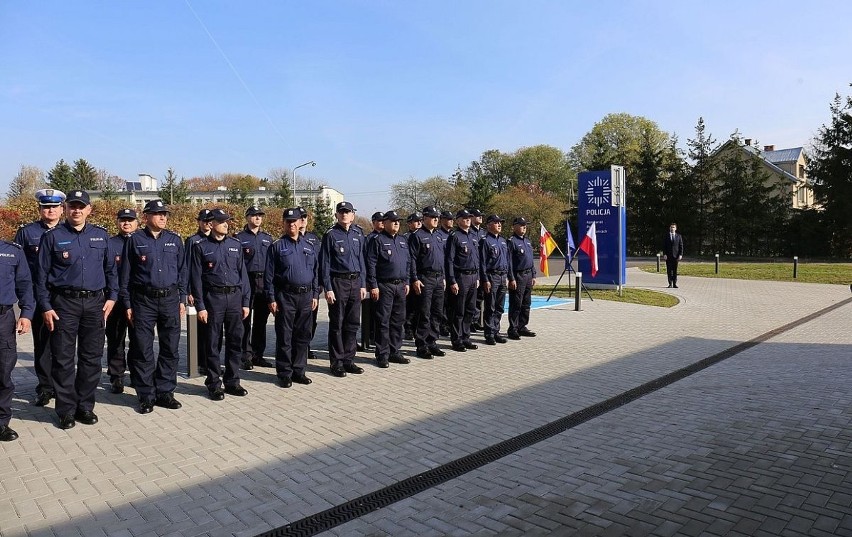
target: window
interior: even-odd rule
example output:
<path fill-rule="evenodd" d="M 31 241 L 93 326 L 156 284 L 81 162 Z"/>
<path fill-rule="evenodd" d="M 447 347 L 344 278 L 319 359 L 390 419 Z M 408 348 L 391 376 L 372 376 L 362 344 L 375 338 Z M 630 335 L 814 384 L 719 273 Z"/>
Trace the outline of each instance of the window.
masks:
<path fill-rule="evenodd" d="M 805 166 L 801 164 L 799 164 L 798 167 L 798 178 L 804 178 L 805 176 Z"/>
<path fill-rule="evenodd" d="M 797 189 L 797 200 L 799 205 L 802 205 L 806 204 L 807 192 L 807 188 L 808 187 L 802 186 Z"/>

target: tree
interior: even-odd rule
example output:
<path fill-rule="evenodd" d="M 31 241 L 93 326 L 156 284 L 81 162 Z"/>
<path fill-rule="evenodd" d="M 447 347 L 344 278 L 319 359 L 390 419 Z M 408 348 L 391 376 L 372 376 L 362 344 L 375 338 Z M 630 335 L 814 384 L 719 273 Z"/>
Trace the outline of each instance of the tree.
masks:
<path fill-rule="evenodd" d="M 624 165 L 628 172 L 627 176 L 629 181 L 631 168 L 638 160 L 642 145 L 643 136 L 647 136 L 649 144 L 657 150 L 670 145 L 670 135 L 660 129 L 655 122 L 640 116 L 634 116 L 624 113 L 608 114 L 590 130 L 568 153 L 568 161 L 573 169 L 578 171 L 607 169 L 612 165 Z"/>
<path fill-rule="evenodd" d="M 314 203 L 313 231 L 317 236 L 322 237 L 327 230 L 334 225 L 336 221 L 334 211 L 328 199 L 325 199 L 318 195 Z"/>
<path fill-rule="evenodd" d="M 694 238 L 694 251 L 699 254 L 705 251 L 711 215 L 712 199 L 713 173 L 710 158 L 718 148 L 716 141 L 706 130 L 703 117 L 699 117 L 695 130 L 695 138 L 687 140 L 688 156 L 692 163 L 687 182 L 679 185 L 679 205 L 690 199 L 689 205 L 673 220 L 681 223 L 680 228 L 690 230 Z"/>
<path fill-rule="evenodd" d="M 538 145 L 522 148 L 509 155 L 504 155 L 504 163 L 509 185 L 530 184 L 537 185 L 544 191 L 558 196 L 562 199 L 567 200 L 572 188 L 576 189 L 577 172 L 570 165 L 566 154 L 561 150 L 555 147 L 546 145 Z"/>
<path fill-rule="evenodd" d="M 511 221 L 518 216 L 523 216 L 530 222 L 529 231 L 531 240 L 534 244 L 538 244 L 539 232 L 538 222 L 542 222 L 551 234 L 560 227 L 565 227 L 558 225 L 562 218 L 561 212 L 565 209 L 564 203 L 539 186 L 532 184 L 521 184 L 510 187 L 500 194 L 496 194 L 492 200 L 494 212 L 506 218 L 508 224 L 504 224 L 503 229 L 506 236 L 511 235 Z M 564 249 L 564 233 L 562 233 L 560 247 Z"/>
<path fill-rule="evenodd" d="M 178 180 L 174 169 L 170 167 L 164 177 L 165 181 L 159 191 L 159 195 L 163 202 L 168 205 L 188 203 L 190 201 L 189 192 L 189 186 L 184 178 Z"/>
<path fill-rule="evenodd" d="M 271 201 L 272 206 L 280 208 L 286 208 L 295 206 L 289 172 L 286 168 L 273 168 L 268 173 L 268 184 L 273 194 Z"/>
<path fill-rule="evenodd" d="M 830 234 L 830 254 L 847 259 L 852 255 L 852 97 L 848 96 L 843 98 L 837 93 L 830 107 L 831 120 L 828 125 L 822 125 L 812 142 L 807 169 L 808 176 L 813 183 L 815 201 L 822 209 L 822 218 L 825 228 Z"/>
<path fill-rule="evenodd" d="M 118 199 L 119 195 L 118 194 L 124 187 L 124 180 L 118 176 L 110 174 L 106 169 L 101 169 L 97 171 L 98 181 L 97 189 L 101 191 L 101 198 L 105 200 L 113 200 Z"/>
<path fill-rule="evenodd" d="M 66 193 L 75 188 L 75 180 L 71 166 L 66 163 L 63 158 L 59 160 L 48 172 L 47 177 L 48 186 Z"/>
<path fill-rule="evenodd" d="M 74 163 L 72 173 L 74 180 L 74 188 L 82 190 L 96 190 L 98 187 L 98 173 L 96 169 L 83 158 L 79 158 Z"/>
<path fill-rule="evenodd" d="M 247 204 L 249 199 L 249 194 L 252 190 L 256 190 L 259 181 L 254 177 L 246 174 L 245 176 L 232 178 L 228 183 L 228 191 L 227 201 L 234 204 L 243 205 Z"/>
<path fill-rule="evenodd" d="M 32 201 L 36 191 L 44 187 L 45 181 L 45 174 L 41 169 L 35 166 L 22 165 L 19 171 L 12 180 L 9 186 L 9 191 L 7 195 L 7 201 Z"/>

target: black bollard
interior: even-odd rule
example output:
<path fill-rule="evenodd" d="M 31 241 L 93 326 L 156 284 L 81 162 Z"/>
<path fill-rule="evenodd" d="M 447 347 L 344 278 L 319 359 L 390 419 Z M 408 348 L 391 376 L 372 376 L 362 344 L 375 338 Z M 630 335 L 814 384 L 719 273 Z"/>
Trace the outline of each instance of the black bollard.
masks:
<path fill-rule="evenodd" d="M 719 272 L 719 253 L 715 254 L 715 274 L 718 274 Z"/>
<path fill-rule="evenodd" d="M 575 285 L 575 306 L 574 311 L 580 311 L 581 300 L 582 278 L 582 272 L 576 272 Z"/>
<path fill-rule="evenodd" d="M 661 270 L 660 264 L 661 256 L 659 253 L 656 256 L 656 270 L 658 274 Z"/>
<path fill-rule="evenodd" d="M 798 256 L 794 256 L 793 261 L 793 279 L 797 279 L 798 258 Z"/>

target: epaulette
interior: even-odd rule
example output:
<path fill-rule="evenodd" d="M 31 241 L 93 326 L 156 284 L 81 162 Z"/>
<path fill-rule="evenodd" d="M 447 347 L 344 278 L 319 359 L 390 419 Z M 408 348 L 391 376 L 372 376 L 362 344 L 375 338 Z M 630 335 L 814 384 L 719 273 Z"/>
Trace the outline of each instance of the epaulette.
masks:
<path fill-rule="evenodd" d="M 15 242 L 6 240 L 3 241 L 3 242 L 9 245 L 11 245 L 16 247 L 19 249 L 23 249 L 23 247 L 19 244 Z"/>
<path fill-rule="evenodd" d="M 50 233 L 59 228 L 59 226 L 58 225 L 51 228 L 45 229 L 43 233 L 46 234 Z"/>
<path fill-rule="evenodd" d="M 98 228 L 100 229 L 108 232 L 109 230 L 103 226 L 100 226 L 102 225 L 92 223 L 91 225 L 96 228 Z"/>

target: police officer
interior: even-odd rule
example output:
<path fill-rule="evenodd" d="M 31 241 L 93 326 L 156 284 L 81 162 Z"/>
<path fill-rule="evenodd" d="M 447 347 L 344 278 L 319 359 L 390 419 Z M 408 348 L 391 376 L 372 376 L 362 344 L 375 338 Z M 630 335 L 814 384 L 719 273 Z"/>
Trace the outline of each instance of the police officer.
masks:
<path fill-rule="evenodd" d="M 249 392 L 240 385 L 239 368 L 241 364 L 243 327 L 242 321 L 249 315 L 250 287 L 239 241 L 228 235 L 228 222 L 231 218 L 223 209 L 213 209 L 211 231 L 209 236 L 195 244 L 191 259 L 190 276 L 191 290 L 196 306 L 199 322 L 207 324 L 207 377 L 205 381 L 211 400 L 222 401 L 226 394 L 243 397 Z M 220 373 L 220 351 L 218 345 L 224 327 L 225 367 L 224 379 Z"/>
<path fill-rule="evenodd" d="M 39 244 L 44 232 L 55 227 L 61 220 L 64 210 L 63 203 L 66 197 L 62 191 L 48 188 L 37 191 L 34 196 L 39 205 L 39 220 L 20 226 L 13 241 L 22 247 L 28 263 L 34 285 L 37 276 Z M 51 376 L 52 356 L 49 343 L 50 332 L 44 324 L 43 312 L 36 303 L 36 309 L 32 317 L 32 334 L 34 349 L 34 367 L 37 379 L 35 406 L 46 406 L 54 396 L 53 382 Z"/>
<path fill-rule="evenodd" d="M 36 299 L 42 309 L 45 324 L 51 332 L 50 343 L 53 359 L 51 372 L 56 395 L 56 411 L 59 417 L 59 427 L 66 430 L 74 427 L 77 421 L 86 424 L 95 424 L 99 419 L 94 412 L 95 394 L 100 377 L 105 335 L 105 323 L 117 299 L 118 285 L 115 261 L 108 253 L 109 236 L 105 228 L 87 223 L 87 219 L 92 210 L 89 193 L 80 190 L 69 193 L 66 199 L 66 221 L 43 234 L 39 247 L 39 268 L 37 274 Z M 77 360 L 75 373 L 75 348 Z"/>
<path fill-rule="evenodd" d="M 320 264 L 320 275 L 329 309 L 328 347 L 331 372 L 335 377 L 345 377 L 348 373 L 359 374 L 364 370 L 352 362 L 357 349 L 357 335 L 361 303 L 367 296 L 365 275 L 364 252 L 365 237 L 358 227 L 353 225 L 355 210 L 350 202 L 343 201 L 337 204 L 335 214 L 337 222 L 323 237 L 319 260 Z"/>
<path fill-rule="evenodd" d="M 148 201 L 143 209 L 145 227 L 127 239 L 120 274 L 120 298 L 127 305 L 126 318 L 133 326 L 139 354 L 131 362 L 131 376 L 139 401 L 138 411 L 142 414 L 152 413 L 154 405 L 174 410 L 183 406 L 174 397 L 177 380 L 181 319 L 185 313 L 187 275 L 186 260 L 181 237 L 166 228 L 169 212 L 162 200 Z M 154 357 L 154 331 L 156 327 L 159 344 L 158 357 Z"/>
<path fill-rule="evenodd" d="M 4 282 L 0 287 L 0 441 L 5 442 L 12 441 L 18 438 L 18 434 L 9 427 L 11 416 L 11 406 L 14 393 L 14 384 L 12 380 L 12 373 L 17 362 L 16 341 L 16 334 L 24 334 L 30 329 L 35 307 L 32 278 L 25 254 L 20 245 L 6 241 L 0 241 L 0 281 Z M 13 306 L 17 302 L 21 311 L 19 318 L 16 323 Z"/>
<path fill-rule="evenodd" d="M 507 286 L 507 278 L 511 278 L 511 260 L 508 249 L 507 241 L 501 236 L 502 224 L 505 220 L 498 215 L 492 213 L 486 220 L 487 232 L 484 238 L 480 239 L 480 276 L 484 299 L 483 315 L 485 343 L 491 345 L 498 343 L 506 343 L 507 339 L 500 333 L 500 324 L 504 309 L 504 305 Z"/>
<path fill-rule="evenodd" d="M 300 213 L 300 221 L 299 226 L 300 232 L 308 243 L 313 248 L 318 260 L 318 258 L 321 247 L 321 242 L 318 236 L 311 231 L 307 231 L 307 225 L 309 216 L 307 210 L 302 207 L 297 207 Z M 318 324 L 317 320 L 319 307 L 313 309 L 312 316 L 311 341 L 315 335 Z M 313 350 L 309 347 L 308 354 L 309 358 L 316 359 L 317 357 Z M 323 289 L 318 279 L 318 293 L 323 294 Z M 318 273 L 318 264 L 317 271 Z"/>
<path fill-rule="evenodd" d="M 105 326 L 107 346 L 107 368 L 113 393 L 119 394 L 124 392 L 123 376 L 128 366 L 128 355 L 132 363 L 138 348 L 132 325 L 128 325 L 126 315 L 127 305 L 123 300 L 119 292 L 119 298 L 108 318 Z M 137 212 L 133 209 L 125 208 L 118 211 L 116 218 L 119 233 L 109 238 L 109 254 L 115 261 L 119 276 L 121 272 L 124 248 L 127 238 L 138 229 Z M 125 339 L 129 329 L 130 337 L 127 355 L 125 354 Z"/>
<path fill-rule="evenodd" d="M 508 339 L 519 340 L 522 336 L 535 337 L 535 333 L 527 328 L 530 310 L 532 289 L 535 285 L 536 272 L 533 257 L 532 244 L 526 235 L 528 222 L 522 217 L 516 217 L 513 221 L 513 233 L 508 242 L 511 264 L 510 276 L 508 285 L 509 291 L 509 328 L 507 333 Z"/>
<path fill-rule="evenodd" d="M 451 292 L 450 329 L 453 351 L 462 352 L 479 348 L 470 339 L 470 327 L 475 311 L 476 292 L 479 285 L 479 267 L 478 236 L 471 228 L 472 213 L 465 209 L 460 209 L 456 215 L 457 226 L 447 244 L 445 259 L 445 272 L 448 286 Z"/>
<path fill-rule="evenodd" d="M 265 213 L 258 205 L 252 205 L 245 211 L 246 225 L 235 237 L 241 244 L 251 289 L 250 307 L 250 315 L 244 320 L 244 332 L 242 344 L 243 353 L 242 368 L 250 371 L 254 366 L 265 367 L 272 367 L 271 363 L 264 359 L 263 355 L 266 348 L 266 326 L 270 314 L 264 291 L 264 274 L 267 252 L 273 241 L 273 237 L 261 228 Z"/>
<path fill-rule="evenodd" d="M 412 278 L 410 255 L 406 239 L 398 234 L 401 217 L 396 211 L 386 211 L 383 216 L 384 230 L 368 244 L 366 258 L 367 283 L 370 293 L 370 299 L 374 302 L 376 310 L 377 332 L 375 356 L 378 367 L 387 368 L 390 362 L 407 365 L 411 360 L 402 356 L 401 349 L 406 299 L 410 289 L 409 284 Z"/>
<path fill-rule="evenodd" d="M 269 311 L 275 315 L 276 344 L 275 363 L 279 385 L 284 388 L 290 388 L 294 382 L 306 385 L 313 382 L 305 373 L 311 336 L 312 312 L 317 309 L 319 293 L 318 288 L 317 257 L 315 249 L 300 232 L 301 212 L 299 208 L 289 208 L 283 212 L 284 235 L 272 244 L 266 259 L 264 290 Z"/>
<path fill-rule="evenodd" d="M 415 296 L 415 333 L 416 355 L 421 358 L 430 359 L 434 356 L 444 356 L 445 352 L 438 347 L 437 342 L 443 317 L 444 291 L 446 284 L 444 277 L 445 248 L 446 240 L 438 230 L 438 225 L 440 213 L 436 207 L 430 206 L 423 209 L 423 226 L 409 236 L 408 241 L 413 266 L 412 291 L 409 295 Z"/>
<path fill-rule="evenodd" d="M 197 229 L 196 233 L 190 236 L 184 241 L 185 266 L 188 273 L 191 265 L 192 254 L 194 245 L 203 240 L 209 235 L 212 221 L 212 211 L 209 209 L 201 209 L 196 217 Z M 198 322 L 196 331 L 197 343 L 198 374 L 202 375 L 206 375 L 207 371 L 207 324 Z M 195 305 L 191 290 L 187 283 L 187 305 L 191 307 Z"/>
<path fill-rule="evenodd" d="M 378 329 L 375 312 L 375 305 L 369 296 L 362 301 L 361 312 L 361 349 L 366 351 L 374 349 L 376 341 Z M 383 212 L 374 212 L 371 218 L 372 231 L 365 235 L 365 250 L 369 248 L 370 244 L 382 231 L 384 228 Z"/>
<path fill-rule="evenodd" d="M 436 232 L 442 238 L 445 246 L 454 230 L 453 226 L 454 222 L 454 214 L 447 210 L 441 212 L 439 222 L 439 227 Z M 452 302 L 452 293 L 447 285 L 445 286 L 444 301 L 444 309 L 443 316 L 441 320 L 440 335 L 446 337 L 450 337 L 450 332 L 449 328 L 450 322 L 450 309 Z"/>
<path fill-rule="evenodd" d="M 477 290 L 475 303 L 476 309 L 471 326 L 471 331 L 482 331 L 484 323 L 483 318 L 483 312 L 484 290 L 481 285 Z M 472 215 L 471 230 L 477 237 L 480 242 L 488 232 L 483 225 L 484 215 L 480 209 L 476 208 L 470 208 L 469 211 Z"/>
<path fill-rule="evenodd" d="M 414 293 L 409 292 L 406 298 L 406 309 L 403 340 L 413 340 L 414 336 L 416 309 L 416 302 L 417 298 Z M 408 230 L 401 235 L 407 242 L 410 237 L 416 230 L 421 228 L 423 224 L 423 214 L 417 211 L 413 211 L 406 219 Z"/>

